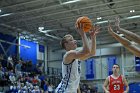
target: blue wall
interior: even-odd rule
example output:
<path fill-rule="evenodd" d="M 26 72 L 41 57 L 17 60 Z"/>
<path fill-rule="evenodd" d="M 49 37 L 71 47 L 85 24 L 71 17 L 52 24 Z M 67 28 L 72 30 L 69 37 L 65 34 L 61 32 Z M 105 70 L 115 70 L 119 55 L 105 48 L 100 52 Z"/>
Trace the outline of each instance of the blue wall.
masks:
<path fill-rule="evenodd" d="M 8 52 L 6 53 L 8 57 L 9 55 L 16 55 L 17 54 L 17 46 L 16 45 L 9 44 L 5 42 L 1 42 L 1 43 L 5 51 L 7 51 L 7 49 L 8 49 Z M 11 43 L 18 43 L 18 41 L 17 40 L 15 41 L 16 37 L 14 37 L 10 35 L 4 34 L 3 33 L 0 33 L 0 39 L 8 42 L 11 42 Z M 0 52 L 1 54 L 4 54 L 3 50 L 2 50 L 2 48 L 0 47 Z M 9 48 L 9 49 L 8 48 Z"/>
<path fill-rule="evenodd" d="M 135 57 L 135 63 L 136 65 L 135 70 L 139 72 L 140 72 L 140 57 Z"/>
<path fill-rule="evenodd" d="M 20 46 L 20 59 L 21 57 L 24 61 L 31 60 L 33 64 L 36 64 L 37 60 L 37 44 L 33 42 L 22 39 L 20 39 L 20 44 L 23 45 L 29 46 L 31 48 L 26 48 L 22 46 Z"/>
<path fill-rule="evenodd" d="M 133 83 L 129 84 L 129 93 L 140 93 L 140 83 L 136 82 L 138 83 Z"/>
<path fill-rule="evenodd" d="M 45 47 L 43 45 L 39 45 L 39 52 L 40 52 L 44 53 L 45 51 Z"/>
<path fill-rule="evenodd" d="M 96 61 L 92 58 L 90 59 L 85 60 L 86 66 L 86 79 L 89 80 L 93 80 L 95 76 L 93 75 L 95 75 L 94 71 L 95 73 L 94 68 L 95 70 L 94 65 L 94 61 Z"/>
<path fill-rule="evenodd" d="M 111 75 L 113 73 L 112 70 L 113 65 L 116 64 L 116 56 L 109 56 L 107 60 L 108 60 L 108 75 Z"/>

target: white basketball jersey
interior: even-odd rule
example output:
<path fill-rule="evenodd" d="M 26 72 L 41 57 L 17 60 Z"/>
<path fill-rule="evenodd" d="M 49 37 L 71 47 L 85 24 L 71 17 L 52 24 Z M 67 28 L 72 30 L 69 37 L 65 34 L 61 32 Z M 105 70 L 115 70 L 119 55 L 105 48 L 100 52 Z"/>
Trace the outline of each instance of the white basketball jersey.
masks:
<path fill-rule="evenodd" d="M 74 59 L 76 60 L 73 60 L 73 62 L 69 64 L 64 64 L 62 61 L 62 79 L 60 83 L 56 89 L 56 93 L 77 93 L 77 89 L 79 85 L 80 80 L 81 68 L 81 63 L 78 59 Z"/>

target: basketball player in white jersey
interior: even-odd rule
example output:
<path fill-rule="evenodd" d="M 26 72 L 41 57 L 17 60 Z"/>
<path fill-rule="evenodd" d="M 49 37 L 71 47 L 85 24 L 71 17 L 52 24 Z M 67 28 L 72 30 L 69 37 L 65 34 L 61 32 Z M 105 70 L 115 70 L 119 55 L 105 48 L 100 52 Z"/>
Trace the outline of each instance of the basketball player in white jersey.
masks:
<path fill-rule="evenodd" d="M 77 90 L 79 86 L 81 70 L 80 60 L 84 60 L 94 55 L 95 54 L 96 46 L 96 33 L 98 33 L 99 29 L 98 27 L 94 29 L 92 29 L 91 33 L 90 31 L 91 41 L 91 45 L 89 48 L 88 40 L 85 32 L 83 30 L 82 32 L 82 27 L 84 26 L 80 25 L 80 29 L 78 29 L 78 33 L 79 33 L 82 39 L 83 45 L 82 49 L 79 51 L 74 49 L 78 48 L 77 47 L 77 43 L 76 40 L 74 40 L 73 36 L 68 34 L 64 36 L 61 42 L 62 47 L 66 50 L 66 52 L 63 58 L 62 65 L 62 79 L 60 83 L 56 89 L 56 93 L 77 93 Z"/>

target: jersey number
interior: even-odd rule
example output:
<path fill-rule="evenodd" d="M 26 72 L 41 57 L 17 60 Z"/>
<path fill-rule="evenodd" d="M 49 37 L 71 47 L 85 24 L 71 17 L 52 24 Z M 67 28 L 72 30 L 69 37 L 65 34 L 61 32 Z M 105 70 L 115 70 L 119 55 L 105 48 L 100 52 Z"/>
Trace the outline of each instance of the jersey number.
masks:
<path fill-rule="evenodd" d="M 114 85 L 114 90 L 120 90 L 120 85 Z"/>

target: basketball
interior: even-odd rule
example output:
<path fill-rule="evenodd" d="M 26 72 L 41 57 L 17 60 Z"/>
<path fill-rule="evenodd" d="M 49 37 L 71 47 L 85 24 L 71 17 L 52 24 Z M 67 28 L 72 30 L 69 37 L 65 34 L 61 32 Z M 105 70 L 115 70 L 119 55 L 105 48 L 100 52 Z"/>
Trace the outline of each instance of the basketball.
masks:
<path fill-rule="evenodd" d="M 88 17 L 84 16 L 80 17 L 79 17 L 76 22 L 76 27 L 79 28 L 80 26 L 80 24 L 84 27 L 82 28 L 84 32 L 87 32 L 91 30 L 92 26 L 92 22 Z"/>

